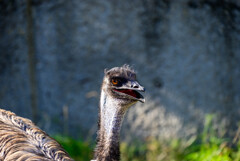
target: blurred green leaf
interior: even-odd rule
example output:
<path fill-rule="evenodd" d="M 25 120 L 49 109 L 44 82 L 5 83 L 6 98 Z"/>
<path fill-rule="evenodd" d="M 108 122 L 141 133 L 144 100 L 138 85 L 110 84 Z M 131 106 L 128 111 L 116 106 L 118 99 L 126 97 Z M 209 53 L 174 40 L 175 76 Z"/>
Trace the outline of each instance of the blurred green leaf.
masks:
<path fill-rule="evenodd" d="M 66 136 L 57 135 L 53 137 L 63 146 L 63 147 L 69 154 L 74 160 L 78 161 L 82 161 L 91 160 L 93 157 L 92 152 L 93 154 L 93 148 L 91 148 L 90 144 L 81 140 L 76 140 L 70 137 Z"/>

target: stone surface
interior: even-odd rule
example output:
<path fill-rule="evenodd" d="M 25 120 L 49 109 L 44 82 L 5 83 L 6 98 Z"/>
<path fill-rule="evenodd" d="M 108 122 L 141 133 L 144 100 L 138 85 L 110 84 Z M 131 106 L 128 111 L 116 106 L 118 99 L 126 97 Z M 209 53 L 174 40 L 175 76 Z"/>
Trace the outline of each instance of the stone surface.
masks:
<path fill-rule="evenodd" d="M 139 81 L 146 87 L 146 103 L 137 105 L 129 110 L 124 121 L 122 133 L 124 139 L 153 136 L 164 138 L 179 137 L 187 137 L 196 133 L 202 126 L 205 115 L 210 113 L 216 114 L 218 118 L 217 127 L 226 126 L 230 135 L 234 135 L 240 116 L 240 7 L 239 1 L 195 0 L 183 0 L 163 1 L 153 0 L 131 1 L 123 0 L 118 2 L 109 0 L 99 1 L 69 1 L 65 0 L 51 1 L 33 0 L 31 5 L 33 22 L 34 51 L 36 64 L 35 75 L 37 79 L 37 98 L 38 120 L 37 124 L 49 133 L 68 133 L 75 137 L 80 136 L 85 138 L 95 136 L 100 88 L 104 69 L 122 65 L 126 63 L 132 65 L 138 72 Z M 30 22 L 27 18 L 27 7 L 26 2 L 2 0 L 0 6 L 0 107 L 13 111 L 19 115 L 32 119 L 31 96 L 31 89 L 29 75 L 29 47 L 27 26 Z"/>

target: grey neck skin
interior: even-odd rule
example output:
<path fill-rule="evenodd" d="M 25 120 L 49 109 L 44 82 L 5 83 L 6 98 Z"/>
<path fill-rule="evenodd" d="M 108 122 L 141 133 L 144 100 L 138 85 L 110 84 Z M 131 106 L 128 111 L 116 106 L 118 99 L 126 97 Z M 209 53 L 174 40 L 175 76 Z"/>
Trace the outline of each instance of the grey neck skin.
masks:
<path fill-rule="evenodd" d="M 105 93 L 102 89 L 100 102 L 99 117 L 99 128 L 97 142 L 97 146 L 95 152 L 95 157 L 97 161 L 116 161 L 120 160 L 119 142 L 120 138 L 120 131 L 122 123 L 123 118 L 126 111 L 130 105 L 126 106 L 121 105 L 121 102 L 116 100 L 116 98 L 113 98 Z"/>

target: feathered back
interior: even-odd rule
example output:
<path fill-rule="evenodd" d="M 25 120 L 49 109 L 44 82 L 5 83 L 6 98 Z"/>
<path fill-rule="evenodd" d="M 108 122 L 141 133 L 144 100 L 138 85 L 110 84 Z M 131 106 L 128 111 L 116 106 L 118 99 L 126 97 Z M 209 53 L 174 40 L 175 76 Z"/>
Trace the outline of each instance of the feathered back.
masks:
<path fill-rule="evenodd" d="M 40 161 L 73 161 L 69 156 L 64 150 L 59 143 L 58 143 L 53 139 L 47 135 L 44 131 L 41 130 L 36 126 L 30 120 L 17 116 L 13 113 L 5 110 L 0 109 L 0 161 Z"/>

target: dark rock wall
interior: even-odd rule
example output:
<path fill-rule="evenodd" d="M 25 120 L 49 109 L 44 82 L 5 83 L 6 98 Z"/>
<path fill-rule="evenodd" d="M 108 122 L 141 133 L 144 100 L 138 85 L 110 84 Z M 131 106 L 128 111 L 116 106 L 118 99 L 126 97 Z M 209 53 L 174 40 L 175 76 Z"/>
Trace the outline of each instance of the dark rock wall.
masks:
<path fill-rule="evenodd" d="M 240 19 L 240 3 L 236 0 L 199 0 L 178 0 L 166 1 L 153 0 L 113 1 L 108 0 L 98 1 L 70 1 L 64 0 L 52 1 L 28 0 L 24 1 L 10 0 L 1 0 L 0 6 L 0 107 L 13 111 L 19 115 L 36 120 L 37 124 L 50 133 L 69 133 L 74 136 L 90 137 L 95 134 L 96 128 L 98 105 L 101 84 L 104 68 L 109 68 L 127 63 L 132 65 L 138 72 L 139 81 L 147 88 L 145 95 L 147 100 L 145 104 L 138 104 L 129 110 L 123 125 L 124 138 L 155 136 L 167 138 L 174 136 L 185 137 L 196 133 L 198 129 L 202 127 L 204 116 L 209 113 L 215 113 L 218 117 L 217 127 L 226 126 L 230 135 L 233 135 L 232 131 L 236 130 L 237 123 L 240 119 Z M 38 114 L 34 117 L 34 109 Z"/>

